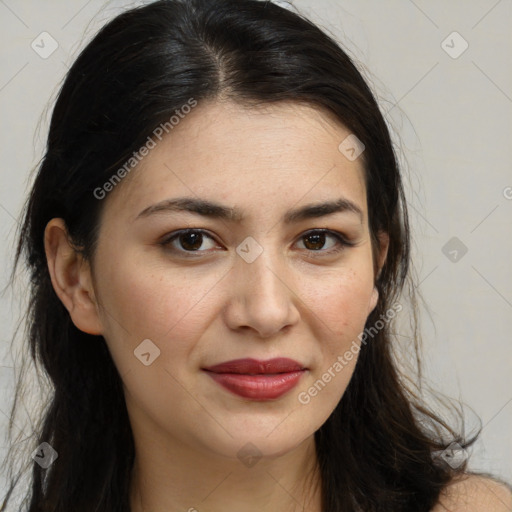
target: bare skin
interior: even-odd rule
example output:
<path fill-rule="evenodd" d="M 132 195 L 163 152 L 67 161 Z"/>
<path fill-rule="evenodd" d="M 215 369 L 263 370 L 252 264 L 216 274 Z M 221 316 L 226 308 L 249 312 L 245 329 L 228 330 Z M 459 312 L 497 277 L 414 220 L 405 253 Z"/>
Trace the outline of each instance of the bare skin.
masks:
<path fill-rule="evenodd" d="M 247 512 L 294 511 L 322 512 L 319 476 L 313 436 L 329 416 L 344 393 L 358 359 L 355 355 L 307 405 L 298 400 L 358 339 L 367 318 L 376 305 L 375 270 L 381 268 L 387 254 L 387 237 L 381 233 L 376 262 L 372 253 L 362 160 L 349 160 L 337 147 L 351 133 L 329 114 L 310 107 L 287 103 L 260 108 L 246 108 L 233 103 L 213 103 L 196 106 L 105 199 L 97 249 L 91 265 L 70 247 L 62 219 L 52 219 L 45 230 L 45 244 L 53 286 L 79 330 L 104 337 L 121 376 L 136 448 L 131 497 L 131 512 L 210 511 L 243 510 Z M 275 357 L 290 357 L 308 368 L 295 388 L 279 398 L 267 401 L 244 399 L 219 386 L 202 368 L 221 362 L 247 357 L 265 360 Z M 152 205 L 178 197 L 199 198 L 239 209 L 245 218 L 238 222 L 181 211 L 160 210 L 150 215 L 138 215 Z M 360 215 L 350 210 L 284 223 L 283 216 L 293 209 L 343 198 L 359 208 Z M 203 229 L 202 243 L 194 243 L 198 250 L 190 251 L 191 238 L 179 237 L 163 245 L 164 237 L 186 228 Z M 263 250 L 250 264 L 235 250 L 251 236 Z M 146 366 L 134 353 L 145 339 L 161 352 Z M 322 229 L 338 232 L 353 245 L 343 245 L 332 232 L 313 239 L 308 231 Z M 252 465 L 238 453 L 248 446 L 259 457 Z"/>
<path fill-rule="evenodd" d="M 503 483 L 490 478 L 473 475 L 464 475 L 453 479 L 453 480 L 442 492 L 438 503 L 431 512 L 512 512 L 512 493 L 510 487 Z"/>

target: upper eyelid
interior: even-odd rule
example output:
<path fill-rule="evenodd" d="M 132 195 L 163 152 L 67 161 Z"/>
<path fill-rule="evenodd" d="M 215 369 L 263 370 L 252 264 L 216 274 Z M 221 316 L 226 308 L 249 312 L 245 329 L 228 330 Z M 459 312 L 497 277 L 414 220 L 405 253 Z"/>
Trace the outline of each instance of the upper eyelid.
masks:
<path fill-rule="evenodd" d="M 190 232 L 198 232 L 202 234 L 207 236 L 218 243 L 215 236 L 211 234 L 208 231 L 201 228 L 184 228 L 167 234 L 162 237 L 161 243 L 168 243 L 172 241 L 181 235 L 186 234 Z"/>

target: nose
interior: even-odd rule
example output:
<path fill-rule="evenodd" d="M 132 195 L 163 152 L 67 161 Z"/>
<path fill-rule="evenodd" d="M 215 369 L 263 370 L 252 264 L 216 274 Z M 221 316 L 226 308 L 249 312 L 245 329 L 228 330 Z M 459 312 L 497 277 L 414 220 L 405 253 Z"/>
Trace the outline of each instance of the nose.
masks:
<path fill-rule="evenodd" d="M 241 258 L 237 259 L 231 275 L 232 285 L 228 303 L 224 310 L 225 322 L 232 330 L 239 331 L 256 332 L 259 338 L 268 338 L 277 336 L 280 332 L 296 324 L 300 317 L 298 306 L 300 302 L 298 291 L 294 285 L 291 273 L 282 263 L 281 258 L 273 256 L 268 250 L 264 250 L 262 254 L 252 263 L 248 263 Z"/>

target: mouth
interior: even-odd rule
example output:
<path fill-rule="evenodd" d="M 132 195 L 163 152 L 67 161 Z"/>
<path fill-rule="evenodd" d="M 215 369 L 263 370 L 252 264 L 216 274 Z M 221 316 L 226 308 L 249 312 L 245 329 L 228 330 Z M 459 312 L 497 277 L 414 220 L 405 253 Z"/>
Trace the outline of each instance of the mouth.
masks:
<path fill-rule="evenodd" d="M 204 368 L 204 370 L 216 373 L 249 374 L 257 375 L 262 374 L 278 374 L 299 371 L 307 369 L 301 364 L 293 359 L 281 357 L 263 361 L 250 358 L 238 359 L 220 363 L 210 367 Z"/>
<path fill-rule="evenodd" d="M 277 399 L 287 393 L 297 385 L 303 375 L 308 369 L 296 361 L 288 358 L 276 358 L 266 361 L 261 361 L 253 359 L 241 359 L 229 361 L 209 367 L 203 369 L 215 382 L 232 393 L 247 399 L 258 401 Z"/>

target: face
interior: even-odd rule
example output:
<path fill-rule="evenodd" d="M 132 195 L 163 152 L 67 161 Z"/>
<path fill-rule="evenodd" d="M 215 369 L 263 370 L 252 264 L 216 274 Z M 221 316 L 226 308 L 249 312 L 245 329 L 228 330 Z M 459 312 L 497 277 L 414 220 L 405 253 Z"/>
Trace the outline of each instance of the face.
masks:
<path fill-rule="evenodd" d="M 134 170 L 105 198 L 97 251 L 93 260 L 93 300 L 97 302 L 97 322 L 124 383 L 126 401 L 133 428 L 194 449 L 232 457 L 249 441 L 264 455 L 278 455 L 293 449 L 312 435 L 325 422 L 341 398 L 352 375 L 358 355 L 341 364 L 338 357 L 354 346 L 377 299 L 361 157 L 351 162 L 337 147 L 351 133 L 326 112 L 289 103 L 254 109 L 228 102 L 198 105 L 156 145 Z M 247 358 L 263 361 L 288 357 L 299 364 L 299 371 L 286 367 L 282 376 L 236 376 L 205 371 L 216 364 Z M 336 211 L 314 216 L 310 206 L 341 201 Z M 194 212 L 200 199 L 223 207 Z M 171 205 L 178 198 L 191 201 Z"/>

